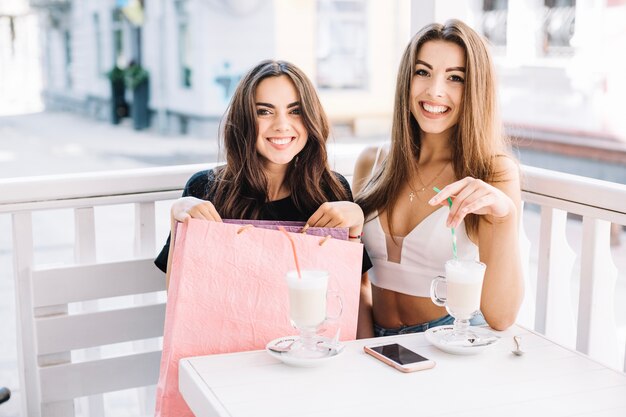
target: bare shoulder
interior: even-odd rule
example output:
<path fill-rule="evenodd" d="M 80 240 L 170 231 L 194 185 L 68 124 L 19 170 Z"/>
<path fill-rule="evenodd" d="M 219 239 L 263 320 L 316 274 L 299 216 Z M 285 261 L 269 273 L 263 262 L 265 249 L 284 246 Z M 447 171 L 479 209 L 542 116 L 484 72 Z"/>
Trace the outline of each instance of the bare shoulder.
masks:
<path fill-rule="evenodd" d="M 520 166 L 518 161 L 511 157 L 507 155 L 500 155 L 494 158 L 494 172 L 493 181 L 496 183 L 500 182 L 517 184 L 515 185 L 519 186 L 520 181 Z"/>
<path fill-rule="evenodd" d="M 374 163 L 376 156 L 379 151 L 379 146 L 367 146 L 358 156 L 355 165 L 355 170 L 360 169 L 371 169 Z"/>
<path fill-rule="evenodd" d="M 495 157 L 494 164 L 495 172 L 490 184 L 502 191 L 512 199 L 516 206 L 520 207 L 521 201 L 521 190 L 520 167 L 519 163 L 514 158 L 504 155 Z"/>
<path fill-rule="evenodd" d="M 353 191 L 355 195 L 358 193 L 369 179 L 374 168 L 375 163 L 378 167 L 388 153 L 386 145 L 379 145 L 377 146 L 370 146 L 364 149 L 359 155 L 356 160 L 354 168 L 353 185 Z"/>

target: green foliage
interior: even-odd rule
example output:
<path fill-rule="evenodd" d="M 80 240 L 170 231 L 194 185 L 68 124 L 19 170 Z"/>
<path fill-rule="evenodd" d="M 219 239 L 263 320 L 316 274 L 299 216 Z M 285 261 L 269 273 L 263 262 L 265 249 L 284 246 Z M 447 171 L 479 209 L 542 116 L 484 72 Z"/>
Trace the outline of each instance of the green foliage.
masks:
<path fill-rule="evenodd" d="M 148 80 L 149 74 L 147 70 L 138 65 L 131 65 L 124 71 L 125 77 L 125 83 L 128 88 L 134 89 L 142 83 Z"/>
<path fill-rule="evenodd" d="M 121 69 L 117 66 L 114 66 L 111 70 L 106 73 L 107 76 L 110 80 L 113 83 L 121 81 L 123 82 L 125 77 L 125 71 Z"/>
<path fill-rule="evenodd" d="M 135 89 L 138 85 L 145 81 L 149 79 L 149 74 L 147 70 L 137 65 L 132 65 L 125 69 L 122 69 L 117 66 L 115 66 L 109 71 L 106 74 L 109 79 L 112 83 L 123 82 L 125 86 L 131 89 Z"/>

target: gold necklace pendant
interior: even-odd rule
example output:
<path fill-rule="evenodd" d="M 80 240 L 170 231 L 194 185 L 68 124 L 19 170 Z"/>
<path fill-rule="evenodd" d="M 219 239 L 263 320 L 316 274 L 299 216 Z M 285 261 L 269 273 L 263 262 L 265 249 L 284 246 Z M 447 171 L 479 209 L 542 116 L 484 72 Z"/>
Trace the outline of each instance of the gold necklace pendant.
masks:
<path fill-rule="evenodd" d="M 416 191 L 412 186 L 410 182 L 408 182 L 409 187 L 411 191 L 410 190 L 408 197 L 411 204 L 416 197 L 421 201 L 424 201 L 419 197 L 419 193 L 425 192 L 428 187 L 438 179 L 445 169 L 449 163 L 444 164 L 444 165 L 434 178 L 432 178 L 426 185 L 423 181 L 419 173 L 419 168 L 416 172 L 417 178 L 421 185 L 421 188 Z"/>
<path fill-rule="evenodd" d="M 449 162 L 445 164 L 444 165 L 440 171 L 436 174 L 434 178 L 432 178 L 426 185 L 423 181 L 421 177 L 419 171 L 419 167 L 416 171 L 418 181 L 421 183 L 422 187 L 418 192 L 422 192 L 426 190 L 426 188 L 436 181 L 443 172 L 449 163 Z"/>

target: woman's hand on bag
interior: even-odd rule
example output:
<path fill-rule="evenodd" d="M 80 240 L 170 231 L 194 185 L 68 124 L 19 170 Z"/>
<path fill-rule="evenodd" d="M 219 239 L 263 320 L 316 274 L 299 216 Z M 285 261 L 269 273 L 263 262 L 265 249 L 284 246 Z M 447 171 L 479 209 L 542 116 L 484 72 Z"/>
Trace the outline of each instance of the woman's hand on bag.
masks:
<path fill-rule="evenodd" d="M 364 218 L 363 212 L 357 204 L 347 201 L 338 201 L 334 202 L 324 202 L 318 209 L 308 220 L 307 225 L 311 227 L 348 227 L 350 235 L 355 236 L 360 234 L 363 226 Z"/>
<path fill-rule="evenodd" d="M 172 204 L 171 211 L 171 215 L 173 219 L 179 222 L 185 222 L 190 218 L 201 219 L 220 222 L 222 221 L 221 217 L 211 202 L 193 197 L 181 197 Z"/>
<path fill-rule="evenodd" d="M 432 205 L 448 205 L 447 198 L 452 197 L 453 203 L 451 207 L 447 222 L 447 227 L 457 227 L 467 214 L 472 213 L 480 215 L 491 215 L 494 219 L 505 218 L 516 211 L 513 200 L 509 196 L 499 189 L 481 180 L 470 177 L 466 177 L 445 187 L 434 197 L 428 203 Z"/>

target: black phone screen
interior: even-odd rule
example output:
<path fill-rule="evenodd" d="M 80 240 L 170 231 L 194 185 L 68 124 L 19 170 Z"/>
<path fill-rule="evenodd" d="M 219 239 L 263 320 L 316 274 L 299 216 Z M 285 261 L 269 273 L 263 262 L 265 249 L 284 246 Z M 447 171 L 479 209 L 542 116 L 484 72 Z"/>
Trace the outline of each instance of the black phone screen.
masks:
<path fill-rule="evenodd" d="M 371 349 L 384 356 L 401 365 L 405 365 L 418 362 L 427 361 L 428 359 L 420 355 L 413 351 L 408 349 L 401 345 L 396 343 L 392 344 L 373 347 Z"/>

